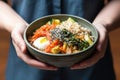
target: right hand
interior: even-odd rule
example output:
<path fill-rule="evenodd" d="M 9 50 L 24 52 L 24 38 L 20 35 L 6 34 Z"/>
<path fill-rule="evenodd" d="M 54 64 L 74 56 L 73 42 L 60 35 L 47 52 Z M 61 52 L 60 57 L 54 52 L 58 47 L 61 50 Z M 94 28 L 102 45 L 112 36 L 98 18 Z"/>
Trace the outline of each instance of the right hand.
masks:
<path fill-rule="evenodd" d="M 25 43 L 23 39 L 23 36 L 22 36 L 25 29 L 27 25 L 24 25 L 18 24 L 12 31 L 11 33 L 12 41 L 16 51 L 18 57 L 22 59 L 23 61 L 29 65 L 36 67 L 40 69 L 49 70 L 57 70 L 57 68 L 55 67 L 44 63 L 30 57 L 27 53 L 27 51 Z"/>
<path fill-rule="evenodd" d="M 84 69 L 90 67 L 94 65 L 101 59 L 104 57 L 107 46 L 108 40 L 108 32 L 104 25 L 100 24 L 96 24 L 94 20 L 94 23 L 93 23 L 95 26 L 98 32 L 99 36 L 98 41 L 96 46 L 96 50 L 94 51 L 94 55 L 87 59 L 83 61 L 72 66 L 71 69 Z"/>

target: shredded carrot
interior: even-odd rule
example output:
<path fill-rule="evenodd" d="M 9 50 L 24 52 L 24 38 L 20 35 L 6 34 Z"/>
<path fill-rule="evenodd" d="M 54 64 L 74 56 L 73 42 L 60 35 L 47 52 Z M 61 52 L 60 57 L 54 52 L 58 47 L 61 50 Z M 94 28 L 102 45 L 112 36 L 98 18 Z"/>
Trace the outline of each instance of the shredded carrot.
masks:
<path fill-rule="evenodd" d="M 60 50 L 61 52 L 66 53 L 66 48 L 63 44 L 60 48 Z"/>
<path fill-rule="evenodd" d="M 42 26 L 33 33 L 35 34 L 31 37 L 30 42 L 32 42 L 36 40 L 37 38 L 42 37 L 44 36 L 48 38 L 48 40 L 51 40 L 49 30 L 51 30 L 55 28 L 57 26 L 53 24 L 46 24 Z"/>
<path fill-rule="evenodd" d="M 61 52 L 66 53 L 66 49 L 63 48 L 63 46 L 61 46 L 60 49 Z"/>
<path fill-rule="evenodd" d="M 57 39 L 52 42 L 51 43 L 51 44 L 46 47 L 45 52 L 46 52 L 50 53 L 52 48 L 58 45 L 59 45 L 59 40 Z"/>

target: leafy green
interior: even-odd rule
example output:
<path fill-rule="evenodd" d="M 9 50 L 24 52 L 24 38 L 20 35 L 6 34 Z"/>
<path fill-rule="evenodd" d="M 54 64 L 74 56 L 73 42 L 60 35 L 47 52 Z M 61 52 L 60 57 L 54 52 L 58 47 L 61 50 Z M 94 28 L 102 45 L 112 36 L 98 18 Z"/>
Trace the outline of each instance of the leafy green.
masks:
<path fill-rule="evenodd" d="M 88 41 L 79 39 L 80 38 L 76 38 L 75 34 L 74 34 L 66 29 L 62 29 L 62 30 L 58 28 L 54 28 L 56 29 L 51 30 L 51 35 L 52 39 L 58 39 L 63 42 L 66 42 L 68 46 L 73 46 L 74 48 L 74 45 L 77 49 L 78 50 L 83 50 L 87 48 L 88 46 L 89 48 L 89 44 L 90 45 Z M 71 20 L 70 18 L 69 20 Z"/>

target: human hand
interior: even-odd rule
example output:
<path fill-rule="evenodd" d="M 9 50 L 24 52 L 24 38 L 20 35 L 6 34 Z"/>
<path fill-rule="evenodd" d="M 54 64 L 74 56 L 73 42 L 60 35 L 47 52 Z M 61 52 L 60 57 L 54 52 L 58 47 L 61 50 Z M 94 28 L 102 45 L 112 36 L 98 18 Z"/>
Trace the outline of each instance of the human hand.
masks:
<path fill-rule="evenodd" d="M 108 39 L 107 41 L 108 37 L 108 33 L 105 27 L 103 26 L 105 25 L 93 23 L 98 31 L 99 37 L 96 47 L 96 50 L 94 51 L 94 55 L 90 58 L 84 61 L 79 63 L 72 66 L 71 69 L 82 69 L 93 66 L 95 64 L 102 58 L 103 58 L 106 50 L 107 43 Z"/>
<path fill-rule="evenodd" d="M 11 33 L 12 41 L 16 51 L 18 57 L 22 59 L 23 61 L 29 65 L 36 67 L 40 69 L 49 70 L 57 70 L 57 68 L 44 63 L 30 57 L 27 53 L 27 51 L 25 43 L 23 39 L 23 36 L 22 36 L 25 29 L 27 25 L 24 25 L 18 24 L 12 31 Z"/>

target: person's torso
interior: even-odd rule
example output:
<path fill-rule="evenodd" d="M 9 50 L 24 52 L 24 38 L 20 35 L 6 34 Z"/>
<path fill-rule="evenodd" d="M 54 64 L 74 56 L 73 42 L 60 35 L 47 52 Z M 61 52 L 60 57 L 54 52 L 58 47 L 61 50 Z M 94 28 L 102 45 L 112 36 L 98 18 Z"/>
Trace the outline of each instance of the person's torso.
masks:
<path fill-rule="evenodd" d="M 38 18 L 46 15 L 55 14 L 70 14 L 82 17 L 92 22 L 98 13 L 102 8 L 104 5 L 104 0 L 12 0 L 12 6 L 18 14 L 19 14 L 29 23 Z"/>

